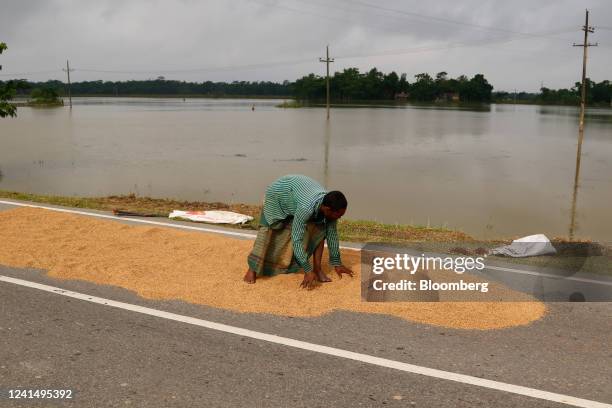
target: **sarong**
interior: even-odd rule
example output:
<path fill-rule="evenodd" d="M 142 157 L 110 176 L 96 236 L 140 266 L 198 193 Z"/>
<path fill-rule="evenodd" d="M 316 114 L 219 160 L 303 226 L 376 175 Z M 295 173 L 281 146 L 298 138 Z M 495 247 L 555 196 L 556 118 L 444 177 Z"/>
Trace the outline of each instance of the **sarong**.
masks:
<path fill-rule="evenodd" d="M 260 223 L 258 232 L 252 252 L 248 255 L 248 262 L 249 268 L 255 272 L 257 276 L 272 276 L 284 273 L 294 273 L 299 271 L 301 267 L 297 262 L 293 254 L 293 249 L 291 235 L 291 230 L 293 217 L 270 224 L 268 224 L 262 212 L 260 219 Z M 308 222 L 304 238 L 304 247 L 309 259 L 317 247 L 325 238 L 325 223 Z"/>

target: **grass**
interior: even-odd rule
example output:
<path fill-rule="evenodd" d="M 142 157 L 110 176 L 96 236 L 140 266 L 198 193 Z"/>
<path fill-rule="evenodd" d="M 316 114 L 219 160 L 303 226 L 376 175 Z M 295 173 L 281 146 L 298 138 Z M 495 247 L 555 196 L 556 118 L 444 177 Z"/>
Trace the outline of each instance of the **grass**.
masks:
<path fill-rule="evenodd" d="M 263 100 L 270 99 L 285 99 L 292 98 L 292 96 L 286 95 L 240 95 L 218 94 L 197 94 L 193 93 L 187 94 L 162 94 L 136 93 L 102 94 L 94 93 L 92 94 L 84 93 L 72 94 L 73 97 L 101 97 L 124 98 L 170 98 L 181 99 L 183 98 L 188 99 L 192 98 L 205 99 L 259 99 Z"/>
<path fill-rule="evenodd" d="M 35 100 L 21 101 L 17 101 L 13 102 L 16 106 L 21 107 L 28 106 L 26 107 L 39 108 L 64 107 L 63 100 L 59 99 L 55 101 L 39 101 Z"/>
<path fill-rule="evenodd" d="M 301 108 L 305 106 L 302 102 L 295 100 L 286 100 L 281 103 L 274 106 L 280 108 Z"/>
<path fill-rule="evenodd" d="M 341 240 L 356 242 L 378 242 L 397 243 L 420 242 L 424 241 L 439 242 L 473 241 L 473 238 L 463 232 L 442 228 L 396 224 L 385 224 L 373 221 L 341 219 L 338 224 L 338 231 Z"/>
<path fill-rule="evenodd" d="M 227 210 L 253 216 L 255 220 L 238 228 L 257 229 L 261 209 L 261 205 L 239 204 L 229 204 L 218 202 L 185 201 L 144 197 L 140 197 L 133 194 L 117 196 L 97 197 L 77 197 L 42 195 L 0 190 L 0 197 L 4 198 L 78 208 L 110 211 L 114 209 L 155 214 L 165 218 L 174 209 L 189 210 Z M 418 226 L 385 224 L 371 221 L 342 219 L 339 223 L 338 230 L 341 240 L 356 242 L 394 242 L 439 241 L 448 242 L 461 241 L 472 241 L 471 237 L 461 232 L 442 228 L 433 228 Z"/>

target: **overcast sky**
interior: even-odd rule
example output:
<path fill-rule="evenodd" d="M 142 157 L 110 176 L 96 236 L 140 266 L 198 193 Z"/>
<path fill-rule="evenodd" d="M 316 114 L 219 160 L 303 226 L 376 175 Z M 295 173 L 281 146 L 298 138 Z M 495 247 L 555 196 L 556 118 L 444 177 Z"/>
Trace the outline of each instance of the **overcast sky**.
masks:
<path fill-rule="evenodd" d="M 410 81 L 416 73 L 446 71 L 451 75 L 483 73 L 498 90 L 537 90 L 542 82 L 549 87 L 568 87 L 580 79 L 582 49 L 570 45 L 582 41 L 585 6 L 591 10 L 591 24 L 597 28 L 591 39 L 601 45 L 590 49 L 589 76 L 596 81 L 612 78 L 612 1 L 606 0 L 308 0 L 0 0 L 0 41 L 6 42 L 9 48 L 0 58 L 2 80 L 14 72 L 19 77 L 35 80 L 64 79 L 63 68 L 68 58 L 74 70 L 72 81 L 101 79 L 108 80 L 146 79 L 162 75 L 167 78 L 193 81 L 272 80 L 293 80 L 311 72 L 324 74 L 324 65 L 318 62 L 327 43 L 335 60 L 333 71 L 354 66 L 364 70 L 375 66 L 385 72 L 407 73 Z"/>

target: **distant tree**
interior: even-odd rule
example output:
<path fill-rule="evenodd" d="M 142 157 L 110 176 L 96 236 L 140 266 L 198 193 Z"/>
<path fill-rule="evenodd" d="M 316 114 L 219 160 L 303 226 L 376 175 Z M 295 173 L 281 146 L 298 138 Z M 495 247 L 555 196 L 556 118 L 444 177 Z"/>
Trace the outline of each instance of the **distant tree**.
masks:
<path fill-rule="evenodd" d="M 390 74 L 384 75 L 382 87 L 383 99 L 393 99 L 396 94 L 400 92 L 400 86 L 399 88 L 400 78 L 393 70 Z"/>
<path fill-rule="evenodd" d="M 310 75 L 301 78 L 295 81 L 294 88 L 295 96 L 300 99 L 320 99 L 324 97 L 325 91 L 325 78 L 316 75 L 311 73 Z"/>
<path fill-rule="evenodd" d="M 393 72 L 386 74 L 375 68 L 363 73 L 357 68 L 347 68 L 340 72 L 335 72 L 330 79 L 331 95 L 332 99 L 340 101 L 363 100 L 390 100 L 400 93 L 407 93 L 411 100 L 428 102 L 450 99 L 448 94 L 459 94 L 461 100 L 471 102 L 486 102 L 491 101 L 492 87 L 481 73 L 470 79 L 464 75 L 451 79 L 446 71 L 439 72 L 433 77 L 427 73 L 416 74 L 414 82 L 409 83 L 405 73 L 400 74 Z M 206 81 L 199 83 L 172 80 L 162 77 L 146 80 L 110 81 L 85 81 L 72 83 L 72 95 L 116 95 L 129 96 L 152 95 L 178 95 L 239 96 L 292 96 L 302 100 L 323 100 L 326 94 L 325 77 L 311 73 L 292 82 L 284 81 L 282 83 L 264 82 L 235 81 L 230 83 Z M 54 80 L 43 82 L 27 82 L 30 89 L 52 89 L 61 97 L 66 91 L 64 82 Z M 593 84 L 593 97 L 604 98 L 609 86 L 604 84 L 596 90 Z M 25 89 L 17 89 L 21 94 L 26 95 Z"/>
<path fill-rule="evenodd" d="M 459 78 L 459 92 L 460 100 L 466 102 L 490 102 L 492 94 L 493 86 L 489 84 L 483 74 L 477 74 L 469 80 L 463 76 Z"/>
<path fill-rule="evenodd" d="M 0 82 L 0 117 L 4 118 L 8 116 L 12 117 L 16 116 L 16 106 L 8 102 L 10 101 L 15 94 L 17 87 L 16 81 L 8 81 L 6 82 Z M 7 49 L 6 43 L 0 42 L 0 54 Z M 0 67 L 1 70 L 1 64 Z"/>
<path fill-rule="evenodd" d="M 410 91 L 411 99 L 414 99 L 418 101 L 435 101 L 437 94 L 437 92 L 433 78 L 427 73 L 421 73 L 415 75 L 415 82 L 411 85 Z"/>
<path fill-rule="evenodd" d="M 599 83 L 593 83 L 591 90 L 590 88 L 591 101 L 595 103 L 599 103 L 612 104 L 612 84 L 609 80 L 605 80 Z"/>
<path fill-rule="evenodd" d="M 444 100 L 448 99 L 447 93 L 455 93 L 463 95 L 462 99 L 471 102 L 486 102 L 491 100 L 492 87 L 480 73 L 469 80 L 465 75 L 455 79 L 449 79 L 447 72 L 442 71 L 435 75 L 435 80 L 429 73 L 422 73 L 415 75 L 415 83 L 408 83 L 406 74 L 399 75 L 395 72 L 384 74 L 375 67 L 364 73 L 360 73 L 358 68 L 348 68 L 340 72 L 336 72 L 331 79 L 331 93 L 333 99 L 344 101 L 357 100 L 393 100 L 398 93 L 408 93 L 411 100 L 430 102 L 440 99 Z M 323 99 L 325 92 L 325 78 L 310 74 L 295 81 L 292 89 L 296 97 L 300 99 Z"/>
<path fill-rule="evenodd" d="M 363 78 L 363 88 L 365 95 L 365 99 L 382 99 L 380 94 L 383 88 L 384 74 L 376 69 L 378 68 L 372 68 Z"/>
<path fill-rule="evenodd" d="M 345 101 L 352 99 L 363 99 L 363 91 L 361 83 L 361 75 L 358 68 L 349 68 L 344 70 L 341 72 L 336 72 L 331 79 L 332 98 Z"/>
<path fill-rule="evenodd" d="M 50 87 L 45 87 L 41 88 L 37 88 L 32 90 L 30 97 L 33 98 L 36 103 L 49 103 L 53 104 L 59 102 L 59 94 L 54 88 Z"/>
<path fill-rule="evenodd" d="M 554 90 L 542 86 L 540 95 L 537 97 L 537 101 L 544 104 L 565 104 L 574 105 L 579 103 L 580 97 L 579 88 L 566 89 L 562 89 Z"/>
<path fill-rule="evenodd" d="M 443 71 L 436 74 L 435 85 L 436 83 L 437 92 L 438 96 L 442 96 L 446 93 L 454 92 L 455 90 L 451 87 L 452 83 L 448 79 L 448 72 Z"/>
<path fill-rule="evenodd" d="M 436 81 L 443 81 L 447 80 L 448 73 L 444 71 L 443 71 L 436 74 Z"/>
<path fill-rule="evenodd" d="M 580 103 L 582 86 L 582 82 L 576 82 L 572 88 L 568 89 L 551 89 L 544 87 L 541 88 L 541 92 L 537 97 L 537 101 L 541 103 L 548 104 L 576 105 Z M 598 83 L 590 80 L 590 78 L 586 78 L 586 88 L 587 104 L 604 105 L 610 105 L 612 102 L 612 84 L 608 79 Z"/>
<path fill-rule="evenodd" d="M 401 92 L 408 92 L 410 87 L 410 85 L 408 81 L 407 80 L 407 74 L 403 73 L 400 77 L 398 84 L 398 91 Z"/>

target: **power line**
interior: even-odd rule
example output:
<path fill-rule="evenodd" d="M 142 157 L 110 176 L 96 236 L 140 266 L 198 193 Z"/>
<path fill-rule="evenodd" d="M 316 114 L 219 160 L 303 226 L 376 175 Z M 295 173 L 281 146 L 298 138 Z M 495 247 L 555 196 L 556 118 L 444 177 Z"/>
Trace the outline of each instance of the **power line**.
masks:
<path fill-rule="evenodd" d="M 284 60 L 272 62 L 238 65 L 181 69 L 139 70 L 110 70 L 90 68 L 71 68 L 71 71 L 97 73 L 120 74 L 164 74 L 183 73 L 214 72 L 238 70 L 263 68 L 287 65 L 295 65 L 315 62 L 312 58 L 305 59 Z M 513 41 L 517 38 L 496 38 L 491 40 L 474 42 L 456 43 L 438 46 L 429 46 L 398 50 L 388 50 L 370 53 L 358 54 L 350 54 L 338 56 L 335 59 L 350 59 L 397 55 L 444 50 L 454 48 L 494 44 L 496 43 Z M 4 76 L 15 76 L 61 72 L 60 68 L 55 70 L 36 71 L 17 73 L 1 74 Z"/>
<path fill-rule="evenodd" d="M 282 60 L 269 62 L 239 65 L 216 66 L 181 69 L 135 70 L 114 70 L 90 68 L 71 68 L 71 71 L 84 72 L 114 74 L 148 74 L 152 75 L 189 73 L 220 72 L 250 69 L 268 68 L 280 66 L 296 65 L 315 62 L 313 58 L 304 58 L 302 59 Z M 507 37 L 507 36 L 496 37 L 479 40 L 430 46 L 416 47 L 406 49 L 394 50 L 386 50 L 374 52 L 353 54 L 337 55 L 336 60 L 401 55 L 431 52 L 447 50 L 457 48 L 486 46 L 496 44 L 501 44 L 523 39 L 523 34 L 515 34 L 517 35 Z M 18 73 L 4 73 L 0 75 L 16 77 L 24 75 L 30 75 L 60 72 L 60 69 L 54 70 L 35 71 Z"/>
<path fill-rule="evenodd" d="M 144 70 L 106 70 L 86 68 L 76 68 L 76 70 L 83 72 L 108 73 L 121 74 L 157 74 L 164 73 L 168 74 L 177 73 L 204 72 L 227 71 L 266 67 L 299 64 L 309 62 L 313 63 L 313 58 L 304 59 L 282 60 L 274 62 L 258 63 L 252 64 L 238 65 L 216 66 L 195 68 L 181 69 Z"/>
<path fill-rule="evenodd" d="M 519 40 L 525 36 L 546 37 L 552 34 L 568 32 L 566 29 L 539 33 L 526 33 L 469 23 L 395 9 L 378 6 L 358 0 L 343 0 L 367 7 L 435 20 L 447 23 L 458 24 L 494 31 L 514 34 L 514 36 L 489 38 L 472 42 L 454 43 L 436 46 L 417 47 L 405 50 L 391 50 L 376 52 L 368 54 L 355 54 L 336 57 L 340 59 L 365 58 L 370 57 L 398 55 L 443 50 L 461 47 L 473 47 Z M 300 59 L 241 65 L 237 65 L 180 69 L 142 70 L 113 70 L 90 68 L 77 68 L 76 71 L 85 72 L 115 74 L 175 74 L 182 73 L 215 72 L 263 68 L 286 65 L 296 65 L 306 63 L 312 63 L 313 59 Z M 294 12 L 310 14 L 319 17 L 338 20 L 338 18 L 284 6 L 278 3 L 274 4 L 259 0 L 249 0 L 272 7 L 279 7 Z M 48 70 L 19 73 L 5 73 L 0 76 L 6 76 L 31 75 L 58 72 L 54 70 Z M 346 19 L 339 19 L 346 22 Z"/>
<path fill-rule="evenodd" d="M 442 23 L 463 26 L 481 30 L 505 33 L 508 34 L 517 34 L 522 36 L 541 37 L 549 37 L 550 33 L 542 33 L 522 32 L 493 26 L 489 26 L 435 16 L 386 7 L 358 0 L 342 0 L 345 2 L 351 4 L 356 4 L 363 7 L 392 13 L 401 15 L 401 16 L 427 20 Z M 573 32 L 574 28 L 573 26 L 564 28 L 559 33 Z M 304 0 L 295 0 L 300 1 L 304 2 Z M 560 39 L 555 37 L 551 38 Z M 330 5 L 326 5 L 328 8 Z"/>
<path fill-rule="evenodd" d="M 368 3 L 350 0 L 343 0 L 349 2 L 353 2 L 362 6 L 397 13 L 404 16 L 415 16 L 426 19 L 447 23 L 466 26 L 483 30 L 499 32 L 510 34 L 514 34 L 526 37 L 545 38 L 553 39 L 561 41 L 567 40 L 556 37 L 551 37 L 551 35 L 573 32 L 576 27 L 565 27 L 559 30 L 555 30 L 551 32 L 533 33 L 522 32 L 464 22 L 431 16 L 378 6 Z M 248 0 L 250 1 L 270 7 L 278 8 L 300 14 L 306 14 L 321 18 L 338 21 L 354 23 L 354 20 L 332 16 L 328 14 L 320 14 L 312 11 L 292 7 L 279 3 L 271 3 L 264 0 Z M 390 26 L 381 26 L 377 24 L 373 24 L 373 20 L 367 20 L 365 24 L 388 30 Z M 331 4 L 323 4 L 326 9 L 331 8 L 341 9 Z M 299 2 L 310 3 L 303 0 L 293 0 Z M 348 10 L 354 12 L 356 10 Z"/>
<path fill-rule="evenodd" d="M 0 76 L 2 76 L 9 77 L 9 76 L 13 77 L 21 75 L 33 75 L 51 73 L 56 73 L 60 71 L 59 69 L 55 69 L 53 70 L 35 71 L 16 73 L 6 73 L 0 74 Z"/>
<path fill-rule="evenodd" d="M 187 73 L 231 71 L 249 69 L 266 68 L 287 65 L 296 65 L 315 62 L 313 58 L 306 59 L 284 60 L 279 61 L 255 64 L 192 68 L 185 69 L 137 70 L 110 70 L 90 68 L 71 68 L 71 72 L 83 72 L 117 74 L 149 74 L 153 75 Z M 336 56 L 336 59 L 351 59 L 388 56 L 437 51 L 463 47 L 475 47 L 483 45 L 488 45 L 514 41 L 518 38 L 503 38 L 492 39 L 482 42 L 476 42 L 454 43 L 445 45 L 435 46 L 416 47 L 408 49 L 394 50 L 385 50 L 377 52 L 360 54 L 348 54 Z M 61 69 L 52 70 L 16 73 L 2 74 L 4 76 L 15 76 L 62 72 Z"/>

